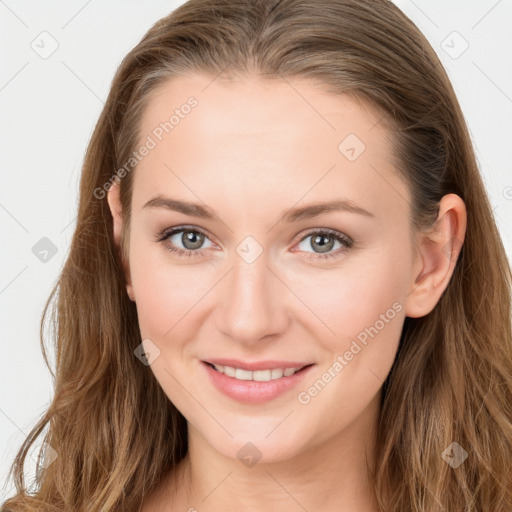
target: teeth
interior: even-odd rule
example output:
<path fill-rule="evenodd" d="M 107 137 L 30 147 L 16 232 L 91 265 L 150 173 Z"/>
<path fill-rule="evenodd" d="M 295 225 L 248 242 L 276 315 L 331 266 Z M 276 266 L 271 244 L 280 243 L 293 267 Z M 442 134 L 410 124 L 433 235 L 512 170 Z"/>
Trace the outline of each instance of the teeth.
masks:
<path fill-rule="evenodd" d="M 235 377 L 236 375 L 236 371 L 233 367 L 225 366 L 218 366 L 214 365 L 216 369 L 222 373 L 224 373 L 228 376 L 231 377 Z"/>
<path fill-rule="evenodd" d="M 213 364 L 216 370 L 228 376 L 241 380 L 251 380 L 264 382 L 281 378 L 284 376 L 287 377 L 292 375 L 302 368 L 269 369 L 265 370 L 249 371 L 243 369 L 235 368 L 229 366 L 217 365 Z"/>
<path fill-rule="evenodd" d="M 244 370 L 242 369 L 236 369 L 235 378 L 241 380 L 252 380 L 252 378 L 253 372 Z"/>

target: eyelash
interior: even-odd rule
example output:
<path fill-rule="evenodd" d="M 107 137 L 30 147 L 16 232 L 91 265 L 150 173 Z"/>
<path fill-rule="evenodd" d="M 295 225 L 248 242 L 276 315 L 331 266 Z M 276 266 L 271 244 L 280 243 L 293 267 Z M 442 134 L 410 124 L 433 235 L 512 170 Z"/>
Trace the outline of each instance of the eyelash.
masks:
<path fill-rule="evenodd" d="M 312 235 L 329 235 L 344 246 L 344 248 L 339 249 L 335 252 L 325 253 L 326 254 L 313 253 L 313 256 L 306 256 L 307 259 L 313 259 L 326 260 L 332 258 L 336 258 L 353 246 L 353 241 L 348 237 L 337 231 L 326 228 L 319 230 L 314 230 L 307 233 L 299 240 L 298 244 Z M 166 229 L 156 235 L 156 241 L 163 243 L 166 249 L 180 256 L 189 257 L 193 257 L 200 256 L 205 249 L 195 250 L 188 250 L 175 247 L 166 243 L 171 236 L 179 232 L 189 231 L 202 234 L 208 238 L 207 234 L 193 226 L 181 226 L 176 228 Z"/>

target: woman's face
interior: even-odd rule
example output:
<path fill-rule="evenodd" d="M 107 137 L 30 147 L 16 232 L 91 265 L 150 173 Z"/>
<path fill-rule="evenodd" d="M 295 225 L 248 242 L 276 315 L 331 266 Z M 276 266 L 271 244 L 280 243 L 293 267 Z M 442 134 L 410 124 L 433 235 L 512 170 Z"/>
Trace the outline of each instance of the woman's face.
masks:
<path fill-rule="evenodd" d="M 140 330 L 152 371 L 164 391 L 203 440 L 219 452 L 233 459 L 247 453 L 268 462 L 286 459 L 359 427 L 364 436 L 363 418 L 376 417 L 382 385 L 394 360 L 405 315 L 407 294 L 414 288 L 416 261 L 410 226 L 410 193 L 393 168 L 390 141 L 375 112 L 360 107 L 348 97 L 327 94 L 307 80 L 264 81 L 253 78 L 227 80 L 197 74 L 169 81 L 152 98 L 142 120 L 138 165 L 134 172 L 129 255 L 129 289 L 136 301 Z M 254 375 L 239 370 L 234 377 L 219 373 L 204 362 L 227 359 L 233 367 L 255 363 L 263 372 Z M 312 365 L 301 372 L 267 382 L 241 380 L 236 377 L 265 379 L 278 376 L 269 360 L 279 367 Z M 171 201 L 196 204 L 180 211 L 171 207 Z M 323 209 L 311 206 L 339 201 L 339 208 Z"/>

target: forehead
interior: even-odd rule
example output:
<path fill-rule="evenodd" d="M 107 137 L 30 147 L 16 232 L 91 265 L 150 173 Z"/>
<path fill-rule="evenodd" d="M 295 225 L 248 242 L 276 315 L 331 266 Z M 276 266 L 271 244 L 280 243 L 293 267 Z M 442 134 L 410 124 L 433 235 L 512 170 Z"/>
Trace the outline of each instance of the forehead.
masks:
<path fill-rule="evenodd" d="M 377 124 L 382 115 L 363 102 L 357 102 L 348 95 L 335 95 L 327 92 L 321 84 L 303 79 L 266 79 L 250 76 L 233 78 L 196 74 L 177 77 L 163 84 L 152 93 L 142 121 L 143 131 L 147 131 L 168 119 L 175 109 L 180 109 L 191 96 L 197 100 L 197 107 L 193 109 L 194 129 L 197 138 L 205 134 L 210 138 L 216 139 L 225 135 L 268 135 L 269 139 L 284 131 L 291 135 L 321 138 L 329 144 L 337 140 L 347 129 L 363 135 Z M 377 130 L 371 143 L 376 142 L 384 130 Z M 293 124 L 294 130 L 289 132 Z"/>
<path fill-rule="evenodd" d="M 134 200 L 148 199 L 150 194 L 167 193 L 197 202 L 198 197 L 214 208 L 233 199 L 233 192 L 245 206 L 272 195 L 282 208 L 284 203 L 296 204 L 302 197 L 310 201 L 341 196 L 370 205 L 385 207 L 396 205 L 398 192 L 404 196 L 408 194 L 393 168 L 390 133 L 378 122 L 382 115 L 364 103 L 358 102 L 346 95 L 332 95 L 319 85 L 307 80 L 274 79 L 268 80 L 251 77 L 229 79 L 196 74 L 177 77 L 160 86 L 151 96 L 141 122 L 140 144 L 150 137 L 157 143 L 138 165 L 135 173 Z M 192 96 L 195 106 L 185 108 Z"/>

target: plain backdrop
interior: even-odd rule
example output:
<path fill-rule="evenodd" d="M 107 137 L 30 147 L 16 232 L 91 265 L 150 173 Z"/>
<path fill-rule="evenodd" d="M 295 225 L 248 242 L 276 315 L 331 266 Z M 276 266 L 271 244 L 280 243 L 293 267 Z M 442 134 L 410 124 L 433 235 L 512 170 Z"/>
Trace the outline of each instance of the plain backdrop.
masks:
<path fill-rule="evenodd" d="M 79 176 L 84 153 L 116 70 L 125 54 L 138 42 L 151 25 L 183 2 L 156 0 L 142 2 L 114 0 L 26 1 L 0 0 L 1 65 L 0 70 L 0 165 L 3 180 L 0 189 L 1 254 L 0 269 L 1 346 L 0 371 L 0 501 L 12 494 L 12 483 L 6 481 L 7 471 L 23 440 L 46 408 L 53 394 L 51 377 L 40 351 L 39 326 L 43 305 L 55 283 L 66 257 L 75 225 Z M 395 0 L 425 34 L 438 54 L 452 81 L 468 123 L 481 169 L 510 260 L 512 253 L 512 60 L 512 0 Z M 33 475 L 35 465 L 31 457 L 27 470 Z"/>

